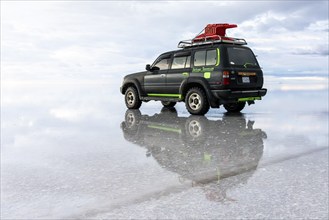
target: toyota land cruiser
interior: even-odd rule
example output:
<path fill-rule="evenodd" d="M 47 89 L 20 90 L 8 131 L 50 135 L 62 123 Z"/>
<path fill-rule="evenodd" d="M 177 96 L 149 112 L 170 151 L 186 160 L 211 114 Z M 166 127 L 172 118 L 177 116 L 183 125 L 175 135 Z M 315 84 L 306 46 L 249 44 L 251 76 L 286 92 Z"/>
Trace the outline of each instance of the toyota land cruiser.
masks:
<path fill-rule="evenodd" d="M 125 103 L 128 109 L 138 109 L 141 105 L 143 100 L 145 102 L 152 100 L 161 101 L 164 107 L 172 107 L 178 102 L 184 102 L 189 113 L 195 115 L 203 115 L 207 113 L 210 107 L 215 108 L 219 108 L 221 104 L 229 112 L 239 112 L 245 107 L 246 103 L 253 104 L 255 100 L 260 100 L 265 95 L 267 91 L 263 86 L 263 73 L 254 54 L 251 49 L 245 46 L 247 44 L 244 39 L 225 37 L 225 30 L 228 28 L 237 27 L 237 25 L 227 24 L 211 24 L 206 26 L 204 33 L 199 35 L 191 40 L 179 42 L 178 46 L 180 50 L 171 51 L 162 54 L 154 61 L 152 65 L 146 65 L 146 71 L 132 74 L 125 76 L 120 90 L 125 97 Z"/>

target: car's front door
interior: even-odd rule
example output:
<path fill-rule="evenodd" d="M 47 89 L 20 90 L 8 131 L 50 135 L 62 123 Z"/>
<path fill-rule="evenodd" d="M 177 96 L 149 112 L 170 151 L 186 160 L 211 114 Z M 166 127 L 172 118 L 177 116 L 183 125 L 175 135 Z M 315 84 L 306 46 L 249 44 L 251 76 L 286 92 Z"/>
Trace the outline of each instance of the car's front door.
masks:
<path fill-rule="evenodd" d="M 151 71 L 147 71 L 149 72 L 144 76 L 144 89 L 148 96 L 157 96 L 158 93 L 160 95 L 166 92 L 166 75 L 170 64 L 171 56 L 170 54 L 166 54 L 159 57 L 154 63 L 151 67 Z M 153 67 L 157 67 L 160 69 L 156 70 L 152 70 Z"/>

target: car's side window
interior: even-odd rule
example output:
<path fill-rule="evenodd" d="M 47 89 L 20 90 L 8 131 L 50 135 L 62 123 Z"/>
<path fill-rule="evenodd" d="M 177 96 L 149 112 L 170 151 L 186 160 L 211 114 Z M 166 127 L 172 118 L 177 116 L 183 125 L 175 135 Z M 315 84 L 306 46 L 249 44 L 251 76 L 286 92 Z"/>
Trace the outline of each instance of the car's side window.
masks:
<path fill-rule="evenodd" d="M 194 58 L 194 66 L 205 66 L 205 63 L 206 51 L 197 51 L 196 53 L 195 51 Z"/>
<path fill-rule="evenodd" d="M 195 52 L 194 57 L 194 66 L 211 66 L 216 64 L 217 58 L 217 54 L 215 49 L 211 50 L 207 50 L 209 51 L 204 50 Z"/>
<path fill-rule="evenodd" d="M 188 68 L 190 67 L 190 56 L 181 56 L 179 57 L 174 57 L 171 69 L 175 69 Z"/>
<path fill-rule="evenodd" d="M 217 55 L 216 50 L 209 50 L 207 51 L 206 60 L 206 65 L 208 66 L 215 65 L 217 60 Z"/>
<path fill-rule="evenodd" d="M 162 70 L 167 70 L 169 68 L 170 58 L 171 57 L 168 57 L 164 58 L 161 59 L 161 57 L 153 66 L 159 67 L 161 71 Z"/>
<path fill-rule="evenodd" d="M 183 68 L 185 67 L 186 59 L 188 57 L 175 57 L 173 60 L 172 69 L 178 69 Z"/>

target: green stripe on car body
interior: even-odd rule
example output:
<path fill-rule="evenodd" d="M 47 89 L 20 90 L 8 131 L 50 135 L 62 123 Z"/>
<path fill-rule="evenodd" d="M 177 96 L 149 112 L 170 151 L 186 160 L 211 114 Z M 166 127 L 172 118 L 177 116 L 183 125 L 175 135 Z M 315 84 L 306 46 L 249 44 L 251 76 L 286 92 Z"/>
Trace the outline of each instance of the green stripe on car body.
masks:
<path fill-rule="evenodd" d="M 160 94 L 151 93 L 147 94 L 148 96 L 155 97 L 166 97 L 177 98 L 181 99 L 182 96 L 179 94 Z"/>
<path fill-rule="evenodd" d="M 261 97 L 247 97 L 245 98 L 239 98 L 238 100 L 239 102 L 248 101 L 261 100 Z"/>
<path fill-rule="evenodd" d="M 220 62 L 220 52 L 219 48 L 215 49 L 217 50 L 217 60 L 215 66 L 219 66 Z"/>

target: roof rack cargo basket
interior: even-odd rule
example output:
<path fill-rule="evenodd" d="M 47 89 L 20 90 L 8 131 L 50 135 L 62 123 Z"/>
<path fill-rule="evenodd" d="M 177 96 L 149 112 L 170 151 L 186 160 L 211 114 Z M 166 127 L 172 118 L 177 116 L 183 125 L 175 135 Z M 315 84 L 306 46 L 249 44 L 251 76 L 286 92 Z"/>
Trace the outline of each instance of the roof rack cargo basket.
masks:
<path fill-rule="evenodd" d="M 195 37 L 193 39 L 181 41 L 178 43 L 178 47 L 181 48 L 196 46 L 207 44 L 224 43 L 237 44 L 242 45 L 246 45 L 247 43 L 244 39 L 238 38 L 227 37 L 226 34 L 226 29 L 238 27 L 237 26 L 236 24 L 229 24 L 225 23 L 223 24 L 209 24 Z"/>
<path fill-rule="evenodd" d="M 222 37 L 218 35 L 216 35 L 217 39 L 209 39 L 205 38 L 204 40 L 195 42 L 194 43 L 193 39 L 180 41 L 178 44 L 178 48 L 182 48 L 198 46 L 202 45 L 211 44 L 225 43 L 241 45 L 247 45 L 247 43 L 245 39 L 239 38 L 234 38 Z M 214 37 L 215 35 L 211 36 Z"/>

